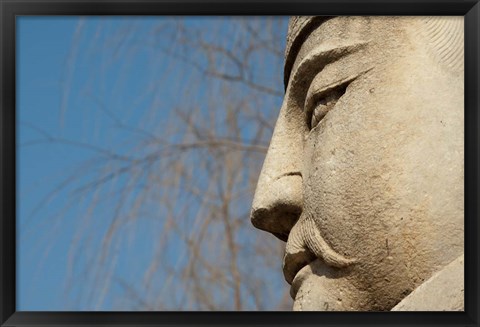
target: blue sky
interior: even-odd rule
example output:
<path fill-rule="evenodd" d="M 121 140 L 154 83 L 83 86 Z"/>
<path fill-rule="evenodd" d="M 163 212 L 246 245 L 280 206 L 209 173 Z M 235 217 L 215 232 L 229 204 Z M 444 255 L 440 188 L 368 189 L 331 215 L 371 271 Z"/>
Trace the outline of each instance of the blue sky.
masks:
<path fill-rule="evenodd" d="M 96 158 L 97 150 L 128 156 L 136 145 L 131 141 L 139 138 L 138 131 L 119 128 L 124 125 L 141 126 L 144 130 L 158 132 L 157 122 L 167 120 L 186 95 L 191 103 L 202 105 L 207 99 L 206 94 L 221 85 L 204 83 L 193 93 L 188 82 L 200 77 L 184 68 L 179 76 L 179 64 L 158 54 L 155 49 L 144 44 L 154 40 L 151 32 L 162 18 L 149 17 L 133 18 L 19 17 L 17 22 L 17 229 L 17 310 L 91 310 L 93 301 L 98 304 L 92 309 L 109 310 L 116 308 L 115 298 L 126 292 L 119 283 L 112 283 L 98 302 L 98 294 L 84 289 L 91 286 L 88 267 L 90 258 L 80 252 L 72 259 L 71 245 L 88 239 L 91 249 L 99 248 L 102 236 L 110 224 L 109 219 L 95 219 L 91 229 L 80 237 L 78 233 L 84 226 L 88 208 L 95 195 L 88 192 L 79 197 L 69 197 L 81 185 L 89 182 L 93 177 L 85 163 Z M 148 266 L 154 249 L 149 245 L 155 235 L 155 227 L 147 221 L 139 221 L 135 226 L 125 227 L 137 237 L 127 245 L 120 241 L 116 251 L 127 254 L 119 256 L 114 269 L 118 277 L 125 281 L 139 280 Z M 219 23 L 219 18 L 192 18 L 186 23 L 189 28 L 215 28 Z M 95 218 L 113 210 L 112 201 L 95 207 Z M 69 287 L 69 269 L 77 269 L 74 276 L 85 274 L 85 284 L 78 278 L 73 281 L 74 287 Z M 279 64 L 273 61 L 258 68 L 268 76 Z M 54 191 L 70 174 L 77 183 L 65 183 L 58 193 Z M 281 77 L 271 83 L 282 90 Z M 117 184 L 125 186 L 129 182 L 119 177 Z M 248 125 L 242 132 L 245 138 L 250 137 Z M 245 89 L 239 89 L 238 97 L 246 96 Z M 273 110 L 280 105 L 278 98 L 272 105 Z M 163 109 L 152 111 L 152 107 Z M 232 32 L 226 28 L 224 33 Z"/>
<path fill-rule="evenodd" d="M 64 278 L 66 266 L 67 247 L 57 244 L 67 244 L 72 234 L 72 224 L 64 224 L 60 227 L 62 232 L 54 231 L 54 227 L 32 212 L 46 193 L 52 191 L 48 186 L 52 179 L 58 178 L 58 173 L 82 157 L 82 153 L 70 151 L 64 147 L 53 144 L 49 146 L 31 146 L 27 148 L 21 145 L 38 138 L 40 132 L 30 126 L 37 124 L 48 131 L 57 131 L 59 124 L 59 111 L 61 100 L 63 70 L 77 22 L 75 18 L 58 18 L 54 19 L 23 17 L 17 19 L 17 118 L 19 129 L 17 140 L 18 152 L 18 164 L 17 191 L 19 195 L 17 209 L 17 234 L 18 238 L 17 255 L 17 310 L 38 309 L 36 310 L 47 310 L 51 307 L 62 307 L 62 298 L 59 286 Z M 48 248 L 52 249 L 48 252 L 44 252 Z"/>

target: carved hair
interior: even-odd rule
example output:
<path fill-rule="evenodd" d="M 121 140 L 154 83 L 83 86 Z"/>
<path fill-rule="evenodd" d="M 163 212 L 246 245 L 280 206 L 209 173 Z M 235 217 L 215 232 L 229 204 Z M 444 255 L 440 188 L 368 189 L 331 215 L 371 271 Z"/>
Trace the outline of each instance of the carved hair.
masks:
<path fill-rule="evenodd" d="M 453 70 L 454 72 L 463 71 L 464 57 L 464 21 L 462 16 L 453 16 L 451 17 L 429 17 L 423 22 L 425 27 L 422 31 L 430 53 L 442 67 Z"/>

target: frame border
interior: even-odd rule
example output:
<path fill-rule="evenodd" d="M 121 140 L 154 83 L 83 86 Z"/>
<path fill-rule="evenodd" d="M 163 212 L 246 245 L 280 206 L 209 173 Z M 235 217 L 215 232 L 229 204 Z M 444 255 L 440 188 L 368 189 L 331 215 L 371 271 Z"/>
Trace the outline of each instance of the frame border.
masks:
<path fill-rule="evenodd" d="M 479 28 L 480 6 L 477 0 L 395 0 L 388 2 L 381 0 L 303 0 L 295 2 L 288 0 L 235 0 L 227 2 L 220 0 L 72 0 L 0 0 L 0 142 L 1 146 L 0 161 L 0 179 L 1 183 L 0 212 L 0 326 L 29 326 L 50 325 L 83 326 L 174 326 L 182 325 L 197 326 L 203 325 L 298 326 L 331 326 L 368 325 L 413 326 L 438 325 L 461 326 L 479 326 L 478 304 L 479 290 L 479 243 L 478 204 L 480 200 L 478 192 L 478 149 L 480 137 L 479 101 Z M 295 313 L 291 312 L 91 312 L 42 312 L 16 311 L 16 230 L 15 225 L 16 203 L 16 140 L 15 97 L 16 86 L 15 71 L 15 34 L 16 16 L 25 15 L 314 15 L 465 15 L 465 254 L 466 258 L 465 275 L 465 312 L 324 312 Z"/>

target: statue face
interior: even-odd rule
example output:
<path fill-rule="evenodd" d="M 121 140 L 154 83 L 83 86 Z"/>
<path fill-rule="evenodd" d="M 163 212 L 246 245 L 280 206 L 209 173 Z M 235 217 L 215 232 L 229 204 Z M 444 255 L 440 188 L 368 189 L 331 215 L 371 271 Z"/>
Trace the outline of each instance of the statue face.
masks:
<path fill-rule="evenodd" d="M 305 38 L 294 60 L 284 100 L 258 184 L 252 208 L 252 224 L 286 241 L 284 274 L 295 300 L 294 310 L 389 310 L 436 271 L 463 253 L 464 185 L 463 17 L 336 17 L 325 21 Z"/>

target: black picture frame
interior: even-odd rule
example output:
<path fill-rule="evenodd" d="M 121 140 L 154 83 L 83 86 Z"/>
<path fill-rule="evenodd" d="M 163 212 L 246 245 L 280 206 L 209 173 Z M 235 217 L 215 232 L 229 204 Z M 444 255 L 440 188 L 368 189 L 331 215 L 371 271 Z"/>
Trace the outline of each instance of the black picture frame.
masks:
<path fill-rule="evenodd" d="M 145 0 L 141 1 L 127 0 L 99 1 L 91 0 L 0 0 L 0 72 L 1 84 L 0 101 L 1 145 L 0 178 L 2 186 L 0 201 L 0 326 L 166 326 L 244 325 L 253 326 L 340 326 L 361 325 L 418 326 L 478 326 L 479 266 L 478 182 L 479 108 L 479 27 L 480 5 L 478 1 L 440 0 L 396 0 L 392 1 L 374 0 L 303 0 L 299 1 L 287 0 L 268 1 L 252 0 L 232 1 L 210 0 Z M 38 312 L 16 311 L 16 273 L 15 269 L 16 247 L 15 217 L 16 209 L 16 164 L 15 137 L 16 133 L 15 106 L 15 28 L 16 16 L 23 15 L 465 15 L 465 268 L 465 312 L 351 312 L 347 313 L 333 312 L 319 313 L 275 312 Z"/>

